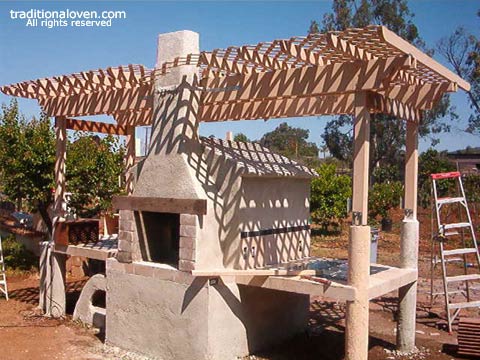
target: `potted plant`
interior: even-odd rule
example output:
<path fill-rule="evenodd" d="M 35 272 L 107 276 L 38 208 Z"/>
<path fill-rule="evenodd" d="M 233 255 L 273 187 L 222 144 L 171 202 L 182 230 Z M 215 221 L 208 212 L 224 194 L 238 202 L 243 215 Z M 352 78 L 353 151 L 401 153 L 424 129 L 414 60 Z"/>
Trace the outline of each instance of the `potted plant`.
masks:
<path fill-rule="evenodd" d="M 399 201 L 403 191 L 403 185 L 399 182 L 385 182 L 374 184 L 369 193 L 369 203 L 370 215 L 374 217 L 381 215 L 381 231 L 392 231 L 392 220 L 389 216 L 389 210 L 399 205 Z"/>

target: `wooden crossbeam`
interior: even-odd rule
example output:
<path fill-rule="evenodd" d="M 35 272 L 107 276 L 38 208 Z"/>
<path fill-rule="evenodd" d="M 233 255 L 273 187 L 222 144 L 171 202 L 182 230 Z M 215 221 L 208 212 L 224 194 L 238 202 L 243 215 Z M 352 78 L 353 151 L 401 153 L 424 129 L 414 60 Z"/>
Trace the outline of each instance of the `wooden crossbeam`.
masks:
<path fill-rule="evenodd" d="M 147 107 L 151 107 L 153 100 L 153 92 L 151 84 L 145 84 L 132 89 L 117 89 L 101 92 L 85 93 L 67 96 L 39 99 L 39 102 L 45 112 L 51 116 L 81 116 L 105 114 L 111 114 L 121 111 L 133 110 L 137 111 Z"/>
<path fill-rule="evenodd" d="M 126 126 L 93 121 L 75 119 L 67 118 L 66 121 L 66 128 L 71 130 L 92 132 L 97 133 L 107 134 L 114 135 L 126 135 L 127 129 L 126 131 Z"/>
<path fill-rule="evenodd" d="M 403 119 L 407 121 L 420 122 L 422 117 L 422 111 L 413 107 L 412 105 L 403 103 L 395 99 L 391 99 L 384 96 L 378 93 L 370 92 L 368 98 L 368 105 L 372 112 L 383 113 L 389 114 L 398 118 Z"/>
<path fill-rule="evenodd" d="M 202 104 L 224 103 L 228 101 L 247 101 L 285 97 L 303 96 L 307 95 L 314 96 L 325 94 L 333 94 L 369 90 L 379 90 L 385 88 L 384 80 L 399 68 L 411 65 L 411 58 L 406 56 L 392 58 L 372 60 L 366 62 L 362 61 L 301 68 L 230 76 L 222 78 L 207 79 L 206 92 L 202 99 Z"/>
<path fill-rule="evenodd" d="M 179 199 L 169 198 L 149 197 L 127 196 L 114 196 L 112 202 L 112 207 L 119 210 L 147 211 L 154 212 L 184 214 L 205 215 L 207 212 L 207 202 L 203 199 Z"/>
<path fill-rule="evenodd" d="M 428 110 L 433 108 L 446 92 L 454 92 L 457 88 L 456 84 L 452 83 L 441 83 L 439 84 L 431 84 L 400 86 L 399 85 L 390 87 L 384 91 L 376 91 L 380 94 L 385 97 L 410 106 L 415 109 L 422 110 Z"/>
<path fill-rule="evenodd" d="M 273 118 L 299 117 L 320 115 L 353 114 L 354 93 L 349 94 L 328 95 L 313 97 L 281 98 L 250 100 L 252 101 L 211 104 L 204 104 L 200 106 L 199 113 L 199 121 L 211 122 L 214 121 L 268 119 Z"/>

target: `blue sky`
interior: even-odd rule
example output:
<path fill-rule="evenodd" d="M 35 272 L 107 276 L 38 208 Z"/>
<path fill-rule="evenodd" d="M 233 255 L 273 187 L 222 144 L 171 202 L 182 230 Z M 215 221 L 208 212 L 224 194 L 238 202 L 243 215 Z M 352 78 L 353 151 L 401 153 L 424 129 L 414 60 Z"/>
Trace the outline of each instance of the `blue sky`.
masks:
<path fill-rule="evenodd" d="M 40 1 L 0 0 L 0 84 L 7 84 L 19 81 L 111 66 L 138 63 L 153 68 L 156 54 L 156 37 L 158 33 L 187 29 L 199 32 L 201 50 L 207 50 L 235 45 L 249 44 L 297 35 L 305 35 L 311 20 L 320 19 L 331 7 L 331 1 L 283 1 L 279 2 L 229 1 L 106 1 Z M 433 46 L 440 38 L 448 35 L 458 26 L 463 26 L 478 36 L 480 32 L 480 19 L 475 15 L 480 6 L 478 1 L 420 0 L 410 2 L 410 8 L 415 14 L 415 21 L 427 46 Z M 127 14 L 127 19 L 115 20 L 111 28 L 62 28 L 26 27 L 23 21 L 10 19 L 10 10 L 26 10 L 31 9 L 60 10 L 124 10 Z M 451 96 L 461 120 L 452 124 L 453 132 L 440 136 L 441 142 L 436 149 L 454 150 L 468 146 L 480 146 L 480 138 L 457 130 L 464 128 L 470 111 L 465 93 L 459 93 Z M 226 131 L 242 132 L 252 139 L 259 139 L 264 133 L 272 130 L 286 119 L 265 121 L 261 120 L 202 124 L 200 134 L 224 137 Z M 321 136 L 328 117 L 311 117 L 287 120 L 290 125 L 310 129 L 310 141 L 321 143 Z M 39 108 L 34 100 L 21 100 L 20 104 L 23 114 L 30 116 L 38 114 Z M 0 93 L 0 103 L 7 103 L 11 99 Z M 429 141 L 421 141 L 421 151 L 429 146 Z M 444 65 L 446 60 L 435 56 Z"/>

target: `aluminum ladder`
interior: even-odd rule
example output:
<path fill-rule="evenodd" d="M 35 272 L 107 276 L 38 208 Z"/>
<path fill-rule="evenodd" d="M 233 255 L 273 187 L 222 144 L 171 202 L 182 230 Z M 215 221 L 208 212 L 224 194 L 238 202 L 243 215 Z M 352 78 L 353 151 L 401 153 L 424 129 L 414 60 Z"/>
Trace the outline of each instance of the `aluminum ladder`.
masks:
<path fill-rule="evenodd" d="M 473 288 L 471 282 L 480 281 L 480 257 L 474 229 L 469 211 L 461 177 L 461 173 L 457 172 L 431 174 L 433 195 L 432 212 L 435 212 L 436 224 L 434 224 L 434 217 L 432 213 L 432 241 L 431 264 L 431 286 L 430 297 L 432 306 L 436 296 L 444 295 L 448 326 L 448 331 L 452 333 L 452 325 L 462 309 L 480 307 L 480 300 L 472 300 L 470 290 Z M 443 190 L 438 182 L 447 180 L 455 181 L 457 193 L 455 197 L 439 197 L 439 191 Z M 435 269 L 438 264 L 441 265 L 443 284 L 443 292 L 434 292 Z M 448 275 L 447 270 L 447 264 L 463 262 L 463 275 Z M 461 239 L 462 247 L 445 249 L 446 245 L 451 243 L 456 237 Z M 462 302 L 452 302 L 451 296 L 461 293 L 467 300 Z M 450 289 L 449 285 L 460 284 L 464 284 L 464 288 Z M 448 222 L 449 215 L 455 214 L 456 209 L 456 222 Z M 469 254 L 475 257 L 476 266 L 466 258 Z M 467 270 L 476 268 L 475 273 Z"/>
<path fill-rule="evenodd" d="M 2 243 L 2 239 L 0 235 L 0 290 L 5 296 L 6 300 L 9 300 L 7 283 L 5 266 L 3 252 Z"/>

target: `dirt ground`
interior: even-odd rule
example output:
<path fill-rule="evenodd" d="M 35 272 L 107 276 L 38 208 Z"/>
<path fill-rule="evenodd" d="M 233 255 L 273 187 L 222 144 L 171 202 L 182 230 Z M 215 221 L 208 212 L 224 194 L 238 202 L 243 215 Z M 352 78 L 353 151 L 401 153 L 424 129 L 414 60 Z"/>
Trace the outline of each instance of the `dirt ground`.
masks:
<path fill-rule="evenodd" d="M 145 357 L 102 344 L 102 334 L 72 321 L 70 317 L 62 320 L 49 319 L 42 316 L 36 308 L 38 301 L 38 274 L 9 276 L 8 282 L 11 299 L 7 302 L 3 297 L 0 301 L 0 359 L 146 359 Z M 456 333 L 449 334 L 445 330 L 445 317 L 441 298 L 431 309 L 428 295 L 429 289 L 429 244 L 430 224 L 426 214 L 419 214 L 422 225 L 421 234 L 421 260 L 419 266 L 420 274 L 417 311 L 417 352 L 401 356 L 395 352 L 395 336 L 396 293 L 391 293 L 384 297 L 372 301 L 370 315 L 370 341 L 369 360 L 389 359 L 428 359 L 437 360 L 466 359 L 456 354 Z M 344 338 L 344 305 L 312 298 L 311 317 L 308 331 L 276 347 L 248 357 L 246 359 L 272 360 L 311 359 L 340 360 L 344 358 L 343 348 Z M 346 259 L 347 249 L 346 231 L 339 235 L 316 237 L 312 243 L 312 255 Z M 399 257 L 399 224 L 402 214 L 394 214 L 395 225 L 392 233 L 382 234 L 379 243 L 379 263 L 397 265 Z M 85 279 L 69 279 L 67 300 L 69 305 L 67 310 L 71 313 L 75 299 L 84 283 Z M 470 310 L 466 315 L 480 317 L 478 310 Z M 480 297 L 480 290 L 473 294 Z M 434 286 L 439 287 L 441 283 L 437 281 Z"/>

